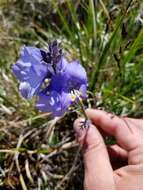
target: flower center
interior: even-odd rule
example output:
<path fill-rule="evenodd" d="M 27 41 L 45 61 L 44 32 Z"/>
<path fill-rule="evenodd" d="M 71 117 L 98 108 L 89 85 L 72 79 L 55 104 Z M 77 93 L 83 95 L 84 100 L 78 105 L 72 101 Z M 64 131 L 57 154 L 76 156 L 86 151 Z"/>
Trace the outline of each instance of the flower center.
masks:
<path fill-rule="evenodd" d="M 51 64 L 55 73 L 56 73 L 56 66 L 57 64 L 60 60 L 62 56 L 62 50 L 59 43 L 58 44 L 57 40 L 53 40 L 55 41 L 49 42 L 48 47 L 48 51 L 41 50 L 42 59 L 48 64 Z"/>

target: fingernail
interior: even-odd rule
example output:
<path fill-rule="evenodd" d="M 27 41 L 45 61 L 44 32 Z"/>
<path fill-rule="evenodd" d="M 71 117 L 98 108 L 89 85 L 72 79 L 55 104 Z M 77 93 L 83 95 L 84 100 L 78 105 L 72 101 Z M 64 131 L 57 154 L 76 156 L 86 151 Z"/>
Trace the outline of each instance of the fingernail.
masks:
<path fill-rule="evenodd" d="M 74 129 L 78 138 L 84 135 L 86 131 L 86 129 L 83 124 L 84 124 L 85 120 L 84 118 L 80 118 L 76 120 L 75 119 L 74 125 Z"/>

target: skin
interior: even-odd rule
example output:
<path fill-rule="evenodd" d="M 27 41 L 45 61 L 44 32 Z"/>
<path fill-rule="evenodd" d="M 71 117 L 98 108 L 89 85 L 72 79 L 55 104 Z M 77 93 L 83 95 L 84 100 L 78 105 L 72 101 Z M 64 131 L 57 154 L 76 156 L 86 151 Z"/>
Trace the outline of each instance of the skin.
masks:
<path fill-rule="evenodd" d="M 91 109 L 87 109 L 86 112 L 88 117 L 93 123 L 87 128 L 81 129 L 81 124 L 82 118 L 77 119 L 74 123 L 74 128 L 76 133 L 77 139 L 82 149 L 83 156 L 84 162 L 85 173 L 84 182 L 84 189 L 87 190 L 143 190 L 143 119 L 134 119 L 126 117 L 122 118 L 100 110 Z M 103 136 L 114 136 L 118 144 L 107 147 L 104 142 Z"/>

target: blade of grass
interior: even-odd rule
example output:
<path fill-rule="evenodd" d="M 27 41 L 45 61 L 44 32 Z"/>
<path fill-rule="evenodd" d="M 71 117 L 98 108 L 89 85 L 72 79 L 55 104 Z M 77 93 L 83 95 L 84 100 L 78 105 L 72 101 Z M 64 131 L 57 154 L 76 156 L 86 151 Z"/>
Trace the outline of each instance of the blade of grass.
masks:
<path fill-rule="evenodd" d="M 80 24 L 77 13 L 75 9 L 75 7 L 72 1 L 70 0 L 71 1 L 67 1 L 67 5 L 73 22 L 72 21 L 73 27 L 74 28 L 76 35 L 77 33 L 77 45 L 79 50 L 81 63 L 84 65 L 83 55 L 82 51 L 81 38 L 81 31 Z"/>
<path fill-rule="evenodd" d="M 99 0 L 100 5 L 101 3 L 101 7 L 102 7 L 104 12 L 108 19 L 109 20 L 111 20 L 110 16 L 106 7 L 103 1 L 101 0 Z"/>
<path fill-rule="evenodd" d="M 112 44 L 116 38 L 117 33 L 119 29 L 123 22 L 123 20 L 127 13 L 133 1 L 134 0 L 130 0 L 127 5 L 127 6 L 122 14 L 118 19 L 117 17 L 117 21 L 115 29 L 106 45 L 105 46 L 101 55 L 99 59 L 99 61 L 97 65 L 97 67 L 93 73 L 92 73 L 91 77 L 91 81 L 89 89 L 92 91 L 96 90 L 94 88 L 98 79 L 101 67 L 106 63 L 106 59 L 108 54 L 110 50 L 110 48 Z"/>
<path fill-rule="evenodd" d="M 96 32 L 96 23 L 97 19 L 96 12 L 95 7 L 96 9 L 94 2 L 94 0 L 89 0 L 89 5 L 90 15 L 92 15 L 92 19 L 93 29 L 93 43 L 95 47 L 96 41 L 96 35 L 97 37 Z"/>
<path fill-rule="evenodd" d="M 58 6 L 57 12 L 63 24 L 63 26 L 66 31 L 72 40 L 73 38 L 73 32 L 71 31 L 71 27 L 70 27 L 68 22 L 67 19 L 63 13 L 63 10 L 59 7 Z M 56 5 L 56 1 L 51 1 L 51 2 L 53 5 L 54 7 Z"/>
<path fill-rule="evenodd" d="M 124 16 L 121 16 L 118 20 L 117 25 L 116 23 L 116 27 L 109 40 L 105 46 L 101 55 L 98 63 L 97 66 L 96 70 L 94 71 L 91 77 L 90 90 L 93 91 L 96 83 L 98 79 L 99 73 L 100 70 L 102 66 L 106 63 L 106 59 L 109 52 L 110 48 L 112 44 L 112 43 L 116 37 L 116 35 L 123 21 Z"/>
<path fill-rule="evenodd" d="M 114 92 L 108 89 L 104 89 L 104 93 L 110 94 L 111 95 L 116 96 L 129 103 L 134 104 L 135 104 L 135 101 L 128 97 L 122 95 L 117 92 Z"/>
<path fill-rule="evenodd" d="M 131 60 L 139 49 L 143 48 L 143 29 L 142 29 L 133 43 L 129 51 L 124 58 L 123 62 L 124 64 L 124 65 L 129 62 L 131 61 Z"/>

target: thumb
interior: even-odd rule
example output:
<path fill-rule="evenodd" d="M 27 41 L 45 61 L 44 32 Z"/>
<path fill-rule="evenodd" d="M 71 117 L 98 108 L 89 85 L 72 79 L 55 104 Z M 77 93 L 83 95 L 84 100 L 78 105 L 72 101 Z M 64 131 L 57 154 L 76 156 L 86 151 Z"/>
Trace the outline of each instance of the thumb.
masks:
<path fill-rule="evenodd" d="M 89 190 L 98 189 L 102 190 L 106 190 L 110 189 L 110 190 L 114 189 L 113 171 L 110 163 L 108 153 L 102 137 L 96 127 L 91 124 L 89 127 L 85 128 L 81 128 L 81 123 L 83 123 L 84 119 L 79 118 L 81 119 L 77 119 L 74 123 L 74 127 L 76 134 L 77 138 L 82 149 L 84 161 L 85 173 L 85 179 L 84 183 L 85 185 L 85 189 Z"/>

